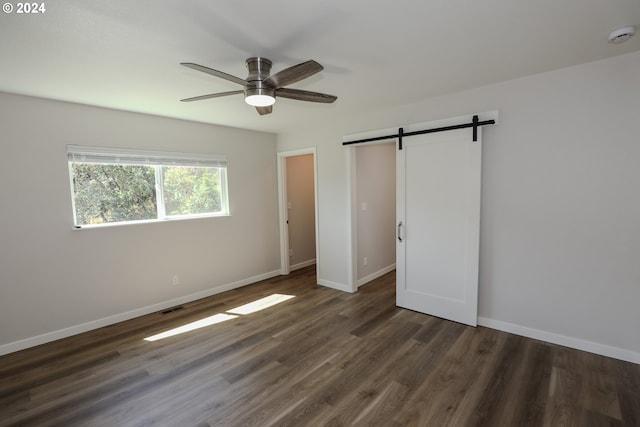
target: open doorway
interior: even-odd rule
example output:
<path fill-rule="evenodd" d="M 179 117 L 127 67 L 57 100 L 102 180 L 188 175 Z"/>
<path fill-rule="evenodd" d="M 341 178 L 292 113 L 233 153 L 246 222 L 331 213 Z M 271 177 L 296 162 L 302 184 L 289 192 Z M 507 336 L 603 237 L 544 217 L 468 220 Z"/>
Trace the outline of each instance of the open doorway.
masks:
<path fill-rule="evenodd" d="M 395 230 L 396 198 L 396 158 L 395 141 L 387 141 L 373 144 L 366 144 L 352 147 L 354 160 L 351 167 L 355 168 L 352 201 L 353 219 L 355 231 L 354 258 L 355 284 L 357 288 L 395 269 L 396 257 Z"/>
<path fill-rule="evenodd" d="M 318 263 L 317 254 L 317 222 L 316 157 L 315 148 L 278 153 L 278 174 L 280 221 L 281 274 L 286 275 L 292 271 Z"/>

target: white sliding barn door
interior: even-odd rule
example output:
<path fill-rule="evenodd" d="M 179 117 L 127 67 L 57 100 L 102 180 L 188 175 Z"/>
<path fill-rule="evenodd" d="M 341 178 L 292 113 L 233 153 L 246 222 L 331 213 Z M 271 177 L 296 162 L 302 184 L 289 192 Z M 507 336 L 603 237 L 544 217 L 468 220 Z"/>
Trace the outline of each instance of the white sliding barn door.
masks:
<path fill-rule="evenodd" d="M 477 312 L 481 165 L 481 129 L 478 129 L 478 142 L 472 142 L 472 129 L 459 130 L 412 136 L 403 140 L 403 149 L 397 151 L 397 288 L 396 297 L 398 306 L 466 324 L 477 326 Z"/>

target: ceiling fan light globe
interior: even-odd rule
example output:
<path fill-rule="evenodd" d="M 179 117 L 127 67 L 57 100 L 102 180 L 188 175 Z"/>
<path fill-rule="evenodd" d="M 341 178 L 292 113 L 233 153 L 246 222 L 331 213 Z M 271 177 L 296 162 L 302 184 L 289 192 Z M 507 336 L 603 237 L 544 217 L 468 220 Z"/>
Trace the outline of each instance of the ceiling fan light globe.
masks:
<path fill-rule="evenodd" d="M 272 106 L 275 102 L 275 97 L 269 95 L 257 94 L 255 95 L 247 95 L 245 98 L 245 102 L 251 106 L 260 107 Z"/>

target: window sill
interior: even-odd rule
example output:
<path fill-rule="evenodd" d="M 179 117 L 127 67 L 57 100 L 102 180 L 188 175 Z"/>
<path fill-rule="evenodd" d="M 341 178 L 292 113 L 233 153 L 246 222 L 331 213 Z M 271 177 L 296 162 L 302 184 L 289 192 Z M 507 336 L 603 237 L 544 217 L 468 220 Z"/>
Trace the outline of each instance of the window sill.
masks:
<path fill-rule="evenodd" d="M 146 224 L 163 223 L 198 219 L 230 217 L 231 213 L 220 213 L 218 214 L 210 214 L 194 215 L 175 217 L 169 217 L 161 219 L 153 219 L 145 220 L 129 221 L 106 223 L 79 225 L 74 225 L 72 229 L 74 231 L 79 231 L 91 229 L 97 229 L 137 225 Z"/>

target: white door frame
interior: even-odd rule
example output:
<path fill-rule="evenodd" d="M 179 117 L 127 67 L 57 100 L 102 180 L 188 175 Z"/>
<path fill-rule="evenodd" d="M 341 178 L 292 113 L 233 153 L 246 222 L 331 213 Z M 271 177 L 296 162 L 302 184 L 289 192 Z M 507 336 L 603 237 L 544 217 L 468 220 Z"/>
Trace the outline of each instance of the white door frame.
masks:
<path fill-rule="evenodd" d="M 314 195 L 315 227 L 315 235 L 316 245 L 315 249 L 316 255 L 316 271 L 319 271 L 320 258 L 319 255 L 319 218 L 318 213 L 317 162 L 316 147 L 281 152 L 277 153 L 278 200 L 279 212 L 280 250 L 280 275 L 288 275 L 290 271 L 289 246 L 289 238 L 287 222 L 288 218 L 287 197 L 287 190 L 286 159 L 289 157 L 311 154 L 313 155 Z"/>

